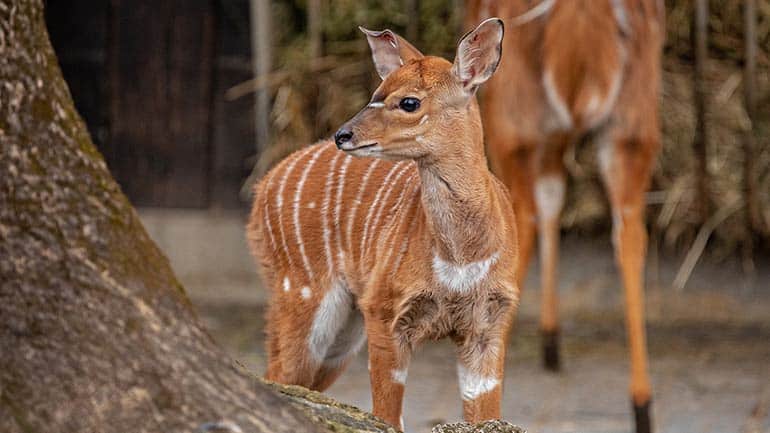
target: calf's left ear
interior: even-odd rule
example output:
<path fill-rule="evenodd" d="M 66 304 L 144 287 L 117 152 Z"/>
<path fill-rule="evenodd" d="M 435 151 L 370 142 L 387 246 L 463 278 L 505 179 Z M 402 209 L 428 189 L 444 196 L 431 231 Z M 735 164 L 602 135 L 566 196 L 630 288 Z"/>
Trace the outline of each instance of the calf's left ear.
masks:
<path fill-rule="evenodd" d="M 502 52 L 502 43 L 504 31 L 503 21 L 498 18 L 491 18 L 484 21 L 475 29 L 465 35 L 459 42 L 455 59 L 451 70 L 465 91 L 472 94 L 478 86 L 488 80 L 495 71 L 500 61 Z"/>

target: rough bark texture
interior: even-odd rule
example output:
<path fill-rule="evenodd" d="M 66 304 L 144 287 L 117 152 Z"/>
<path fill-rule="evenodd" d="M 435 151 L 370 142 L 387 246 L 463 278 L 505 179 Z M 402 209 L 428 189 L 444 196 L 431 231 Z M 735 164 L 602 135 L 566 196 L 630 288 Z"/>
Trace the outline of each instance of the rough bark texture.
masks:
<path fill-rule="evenodd" d="M 261 432 L 392 431 L 372 416 L 309 393 L 287 388 L 279 391 L 240 369 L 217 347 L 201 327 L 167 261 L 147 235 L 130 204 L 114 182 L 74 108 L 50 46 L 44 24 L 41 0 L 0 1 L 0 431 L 6 433 L 25 432 L 226 431 Z"/>

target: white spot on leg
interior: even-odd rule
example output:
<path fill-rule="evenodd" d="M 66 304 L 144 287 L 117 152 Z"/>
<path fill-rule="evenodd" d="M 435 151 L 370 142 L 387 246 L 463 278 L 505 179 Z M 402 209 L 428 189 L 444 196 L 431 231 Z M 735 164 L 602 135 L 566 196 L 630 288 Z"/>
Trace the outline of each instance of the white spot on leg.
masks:
<path fill-rule="evenodd" d="M 309 287 L 308 286 L 304 286 L 301 290 L 301 297 L 304 299 L 310 299 L 312 293 Z"/>
<path fill-rule="evenodd" d="M 287 278 L 289 277 L 285 277 L 283 281 L 283 288 L 284 292 L 289 292 L 290 290 L 290 280 Z"/>
<path fill-rule="evenodd" d="M 353 306 L 353 301 L 352 296 L 345 285 L 340 282 L 335 282 L 332 286 L 325 294 L 316 310 L 310 332 L 308 341 L 310 352 L 314 359 L 318 362 L 323 362 L 325 359 L 329 350 L 334 343 L 337 335 L 341 330 L 347 321 Z"/>
<path fill-rule="evenodd" d="M 312 202 L 309 202 L 307 206 L 309 207 L 307 208 L 313 209 L 317 206 L 316 205 L 315 201 L 310 201 Z"/>
<path fill-rule="evenodd" d="M 404 420 L 403 415 L 400 416 L 399 425 L 400 423 L 399 428 L 402 431 L 404 431 Z"/>
<path fill-rule="evenodd" d="M 612 168 L 614 164 L 614 149 L 612 141 L 606 137 L 602 137 L 599 142 L 598 155 L 598 164 L 601 172 L 606 181 L 611 173 Z"/>
<path fill-rule="evenodd" d="M 366 336 L 363 315 L 351 305 L 347 313 L 346 318 L 336 335 L 333 343 L 326 353 L 323 365 L 331 367 L 339 367 L 348 359 L 359 351 L 366 341 Z M 345 315 L 344 309 L 339 314 Z"/>
<path fill-rule="evenodd" d="M 442 259 L 438 254 L 434 254 L 432 266 L 434 273 L 439 281 L 444 285 L 451 290 L 459 292 L 466 292 L 484 280 L 493 264 L 500 258 L 497 252 L 485 259 L 463 265 L 459 265 Z"/>
<path fill-rule="evenodd" d="M 534 188 L 534 193 L 538 215 L 542 221 L 549 221 L 558 217 L 563 207 L 565 192 L 565 182 L 563 177 L 558 175 L 550 175 L 537 178 Z"/>
<path fill-rule="evenodd" d="M 458 363 L 458 376 L 461 395 L 463 400 L 468 401 L 474 400 L 480 396 L 493 390 L 501 383 L 496 377 L 480 375 L 469 371 L 462 365 Z"/>
<path fill-rule="evenodd" d="M 403 369 L 396 369 L 392 370 L 391 374 L 392 376 L 392 380 L 397 383 L 404 385 L 406 382 L 408 372 L 406 367 Z"/>

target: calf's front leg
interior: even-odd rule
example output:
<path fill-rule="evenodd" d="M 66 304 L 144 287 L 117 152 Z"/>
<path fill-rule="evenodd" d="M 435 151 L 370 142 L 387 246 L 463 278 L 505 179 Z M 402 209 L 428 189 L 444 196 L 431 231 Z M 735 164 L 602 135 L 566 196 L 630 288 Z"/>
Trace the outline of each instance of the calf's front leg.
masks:
<path fill-rule="evenodd" d="M 482 421 L 500 418 L 500 409 L 502 394 L 502 383 L 504 376 L 505 338 L 501 337 L 495 338 L 490 341 L 487 337 L 481 336 L 466 340 L 459 345 L 458 378 L 463 405 L 464 419 L 470 423 L 477 423 Z"/>
<path fill-rule="evenodd" d="M 403 431 L 402 404 L 409 360 L 409 353 L 398 345 L 386 323 L 380 319 L 369 316 L 366 320 L 369 360 L 369 369 L 373 407 L 372 413 Z"/>

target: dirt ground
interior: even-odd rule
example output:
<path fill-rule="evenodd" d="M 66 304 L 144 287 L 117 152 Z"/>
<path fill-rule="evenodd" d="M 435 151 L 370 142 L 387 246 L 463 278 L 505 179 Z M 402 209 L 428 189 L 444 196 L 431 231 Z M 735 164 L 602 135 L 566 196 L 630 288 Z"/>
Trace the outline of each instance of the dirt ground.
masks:
<path fill-rule="evenodd" d="M 757 262 L 757 272 L 749 278 L 742 274 L 740 262 L 701 263 L 683 292 L 667 287 L 682 260 L 658 258 L 653 275 L 648 270 L 648 323 L 651 372 L 654 387 L 653 416 L 657 432 L 737 433 L 770 432 L 770 263 Z M 540 343 L 537 328 L 537 265 L 533 264 L 507 357 L 503 407 L 503 417 L 533 432 L 631 432 L 631 411 L 627 393 L 627 362 L 622 313 L 622 297 L 608 242 L 567 240 L 563 248 L 560 291 L 562 296 L 563 370 L 560 374 L 547 373 L 540 367 Z M 407 383 L 404 414 L 407 432 L 428 432 L 435 423 L 456 421 L 462 418 L 453 347 L 449 342 L 426 343 L 413 357 Z M 218 296 L 229 291 L 224 287 L 210 290 L 193 289 L 191 296 L 213 336 L 250 370 L 262 374 L 265 364 L 263 345 L 263 295 L 255 288 L 254 295 Z M 365 409 L 371 408 L 365 350 L 327 393 L 338 399 Z"/>

